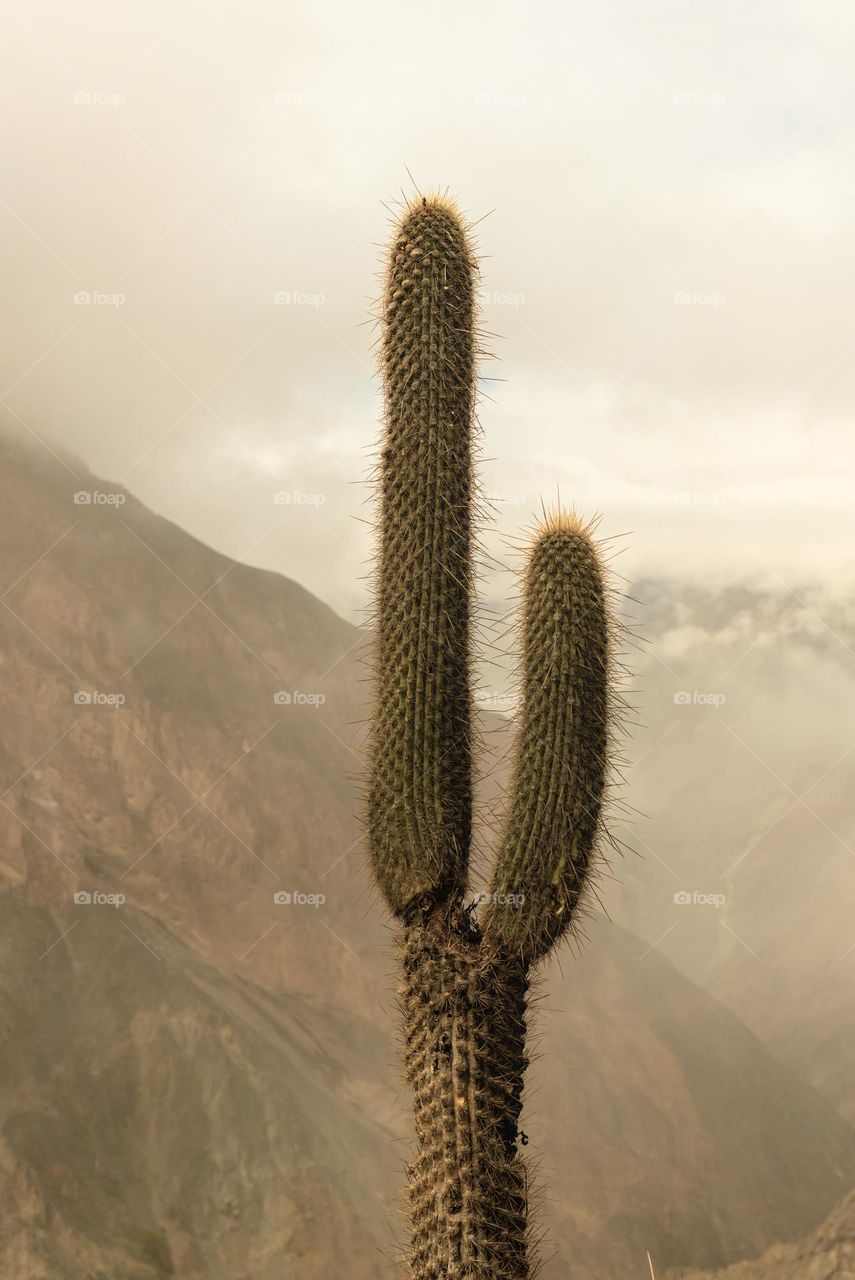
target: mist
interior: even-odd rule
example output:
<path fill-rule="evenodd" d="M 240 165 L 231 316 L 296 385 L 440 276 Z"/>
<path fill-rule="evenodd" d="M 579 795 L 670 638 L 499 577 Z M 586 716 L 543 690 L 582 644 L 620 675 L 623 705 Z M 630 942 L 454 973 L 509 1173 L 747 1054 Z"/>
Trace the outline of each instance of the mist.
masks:
<path fill-rule="evenodd" d="M 851 584 L 852 409 L 853 175 L 852 8 L 841 3 L 592 4 L 438 6 L 427 23 L 422 11 L 380 3 L 346 5 L 37 3 L 5 10 L 1 253 L 14 316 L 0 354 L 3 419 L 18 432 L 75 453 L 94 471 L 230 556 L 298 578 L 349 618 L 361 616 L 372 507 L 367 478 L 381 415 L 372 313 L 389 219 L 404 192 L 452 188 L 476 228 L 482 259 L 481 323 L 492 358 L 481 363 L 482 489 L 495 505 L 488 550 L 558 495 L 588 514 L 605 510 L 604 534 L 628 533 L 621 571 L 654 574 Z"/>

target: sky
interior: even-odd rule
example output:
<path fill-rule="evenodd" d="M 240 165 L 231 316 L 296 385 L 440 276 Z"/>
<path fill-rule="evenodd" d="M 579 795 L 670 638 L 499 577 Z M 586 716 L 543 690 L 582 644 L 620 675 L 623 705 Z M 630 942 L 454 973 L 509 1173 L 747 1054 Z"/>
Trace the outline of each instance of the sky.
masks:
<path fill-rule="evenodd" d="M 601 518 L 628 579 L 675 575 L 707 584 L 735 579 L 850 586 L 855 578 L 853 383 L 855 267 L 855 9 L 832 0 L 643 0 L 567 3 L 319 4 L 193 0 L 189 3 L 15 0 L 2 10 L 0 237 L 9 324 L 0 351 L 0 415 L 8 428 L 75 453 L 95 472 L 228 555 L 293 576 L 352 619 L 365 607 L 372 504 L 365 480 L 381 422 L 373 308 L 396 199 L 448 187 L 477 227 L 482 318 L 495 357 L 482 363 L 480 480 L 495 512 L 483 538 L 488 552 L 505 558 L 506 540 L 557 497 Z"/>

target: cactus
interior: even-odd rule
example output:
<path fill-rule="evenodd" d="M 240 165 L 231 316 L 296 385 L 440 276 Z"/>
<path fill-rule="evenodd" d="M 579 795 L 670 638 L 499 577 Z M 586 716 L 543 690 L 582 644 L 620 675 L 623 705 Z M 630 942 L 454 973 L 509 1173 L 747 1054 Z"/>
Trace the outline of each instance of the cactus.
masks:
<path fill-rule="evenodd" d="M 523 704 L 507 820 L 481 916 L 466 901 L 471 836 L 473 709 L 471 687 L 474 475 L 473 448 L 476 371 L 476 261 L 468 229 L 454 205 L 443 197 L 420 197 L 404 207 L 390 248 L 382 307 L 382 370 L 386 408 L 379 472 L 380 510 L 373 662 L 376 702 L 370 728 L 367 818 L 371 868 L 377 886 L 399 925 L 405 1077 L 413 1093 L 417 1146 L 408 1170 L 410 1231 L 407 1261 L 412 1280 L 522 1280 L 533 1273 L 528 1170 L 519 1126 L 526 1058 L 526 1006 L 531 971 L 569 930 L 600 842 L 611 716 L 612 629 L 604 567 L 588 526 L 562 510 L 539 522 L 529 548 L 522 583 Z"/>

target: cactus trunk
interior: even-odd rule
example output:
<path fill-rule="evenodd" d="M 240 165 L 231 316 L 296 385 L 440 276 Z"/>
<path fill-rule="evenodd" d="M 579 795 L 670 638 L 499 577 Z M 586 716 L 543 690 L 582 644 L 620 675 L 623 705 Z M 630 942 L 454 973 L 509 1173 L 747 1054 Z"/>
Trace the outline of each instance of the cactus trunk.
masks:
<path fill-rule="evenodd" d="M 497 1276 L 527 1277 L 527 1169 L 519 1148 L 519 1121 L 525 1066 L 525 1005 L 528 983 L 524 965 L 517 958 L 486 956 L 466 916 L 428 926 L 412 925 L 402 934 L 403 980 L 400 1002 L 403 1021 L 405 1073 L 413 1094 L 418 1148 L 408 1170 L 412 1239 L 409 1260 L 413 1280 L 489 1280 Z"/>
<path fill-rule="evenodd" d="M 526 1000 L 530 972 L 569 931 L 600 840 L 611 712 L 611 627 L 602 563 L 587 526 L 561 510 L 536 529 L 523 578 L 522 631 L 524 702 L 507 817 L 483 917 L 465 905 L 471 833 L 471 610 L 476 261 L 465 225 L 450 201 L 425 197 L 404 210 L 390 249 L 383 308 L 382 364 L 387 415 L 380 465 L 380 520 L 374 644 L 375 707 L 371 728 L 367 823 L 374 880 L 399 925 L 402 978 L 400 998 L 406 1078 L 414 1099 L 416 1150 L 408 1170 L 411 1234 L 407 1263 L 411 1280 L 527 1280 L 531 1273 L 529 1181 L 519 1128 L 526 1064 Z"/>

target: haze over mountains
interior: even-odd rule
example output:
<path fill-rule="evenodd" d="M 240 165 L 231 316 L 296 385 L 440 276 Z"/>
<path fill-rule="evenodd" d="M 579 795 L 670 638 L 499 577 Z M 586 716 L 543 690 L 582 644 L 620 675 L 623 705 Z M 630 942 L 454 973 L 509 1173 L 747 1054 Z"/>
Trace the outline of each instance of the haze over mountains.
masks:
<path fill-rule="evenodd" d="M 295 582 L 217 555 L 72 459 L 8 438 L 2 441 L 0 527 L 5 575 L 0 646 L 7 698 L 2 733 L 2 1004 L 6 1034 L 0 1176 L 7 1211 L 0 1236 L 3 1271 L 25 1280 L 271 1280 L 282 1275 L 393 1277 L 399 1191 L 410 1126 L 396 1065 L 392 936 L 364 876 L 355 791 L 366 691 L 358 658 L 365 638 Z M 658 1267 L 718 1267 L 813 1232 L 855 1182 L 855 1134 L 847 1120 L 847 961 L 835 975 L 832 952 L 843 949 L 851 861 L 826 829 L 849 830 L 844 765 L 828 772 L 803 813 L 764 769 L 721 745 L 764 726 L 763 741 L 749 740 L 795 792 L 810 784 L 843 745 L 849 664 L 819 632 L 752 648 L 718 684 L 699 683 L 697 671 L 749 644 L 758 604 L 683 600 L 684 613 L 659 595 L 664 676 L 644 693 L 649 726 L 636 741 L 631 801 L 651 814 L 641 834 L 651 853 L 619 865 L 620 885 L 602 884 L 615 924 L 597 915 L 580 958 L 568 950 L 546 977 L 525 1127 L 548 1172 L 546 1278 L 643 1276 L 648 1250 Z M 724 877 L 726 904 L 675 903 L 674 892 L 718 893 L 712 872 Z M 674 691 L 725 689 L 725 704 L 673 702 Z M 793 707 L 814 703 L 801 740 L 789 742 Z M 500 757 L 508 726 L 487 715 L 489 751 Z M 777 817 L 779 835 L 745 849 Z M 798 1004 L 815 992 L 808 1018 Z"/>
<path fill-rule="evenodd" d="M 685 1274 L 685 1280 L 850 1280 L 855 1274 L 855 1194 L 850 1194 L 833 1212 L 825 1222 L 804 1241 L 791 1244 L 774 1246 L 758 1259 L 735 1264 L 723 1271 Z"/>
<path fill-rule="evenodd" d="M 855 803 L 851 781 L 855 758 L 855 601 L 831 597 L 818 588 L 789 587 L 782 583 L 755 592 L 736 585 L 712 595 L 682 583 L 638 586 L 650 646 L 639 662 L 644 725 L 634 736 L 631 801 L 644 815 L 626 835 L 643 857 L 625 859 L 620 868 L 621 886 L 608 898 L 617 919 L 660 948 L 683 972 L 723 999 L 785 1061 L 798 1068 L 849 1120 L 855 1120 L 855 951 L 851 909 L 855 896 Z"/>

